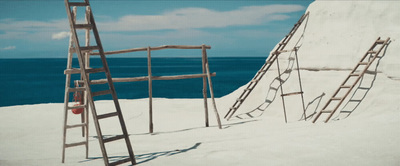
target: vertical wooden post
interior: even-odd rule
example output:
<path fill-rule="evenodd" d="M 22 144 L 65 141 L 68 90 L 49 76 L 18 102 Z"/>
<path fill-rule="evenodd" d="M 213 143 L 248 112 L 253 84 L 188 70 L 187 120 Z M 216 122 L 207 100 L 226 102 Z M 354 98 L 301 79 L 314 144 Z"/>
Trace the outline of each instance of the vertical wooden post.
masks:
<path fill-rule="evenodd" d="M 65 157 L 66 141 L 66 130 L 68 115 L 68 105 L 70 96 L 68 90 L 70 88 L 71 74 L 66 74 L 65 90 L 64 103 L 64 111 L 65 109 L 64 116 L 63 135 L 63 142 L 62 159 L 62 163 L 66 162 L 65 161 Z M 71 34 L 68 50 L 67 69 L 72 69 L 72 64 L 73 54 L 72 50 L 74 47 L 72 36 Z M 73 9 L 72 15 L 73 17 L 73 21 L 76 21 L 76 12 L 77 10 L 75 6 Z"/>
<path fill-rule="evenodd" d="M 202 48 L 204 52 L 203 54 L 205 55 L 205 60 L 206 60 L 205 64 L 207 75 L 209 86 L 210 93 L 214 109 L 215 114 L 219 129 L 222 129 L 222 127 L 219 114 L 217 110 L 216 104 L 213 91 L 213 87 L 212 83 L 211 78 L 209 67 L 207 54 L 206 52 L 205 45 L 202 45 Z"/>
<path fill-rule="evenodd" d="M 205 75 L 203 78 L 203 96 L 204 100 L 205 116 L 205 126 L 208 127 L 209 127 L 208 109 L 207 98 L 207 79 L 206 81 L 207 77 Z M 206 50 L 203 44 L 202 49 L 202 73 L 205 74 L 206 74 Z"/>
<path fill-rule="evenodd" d="M 297 67 L 298 77 L 299 85 L 301 94 L 302 104 L 303 111 L 303 115 L 305 119 L 303 120 L 307 121 L 306 110 L 306 108 L 304 102 L 303 90 L 302 85 L 300 73 L 299 63 L 298 61 L 298 57 L 297 53 L 298 49 L 297 47 L 294 47 L 295 51 L 295 55 Z"/>
<path fill-rule="evenodd" d="M 86 159 L 88 159 L 88 155 L 89 129 L 88 130 L 89 124 L 89 112 L 88 95 L 88 91 L 86 90 L 83 95 L 84 95 L 83 101 L 86 106 L 84 109 L 84 113 L 82 115 L 82 122 L 86 122 L 85 130 L 86 144 Z M 90 19 L 91 8 L 88 5 L 86 8 L 85 19 L 87 24 L 91 24 Z M 86 29 L 85 34 L 85 44 L 86 46 L 90 46 L 90 30 L 88 29 Z M 90 66 L 90 52 L 87 52 L 85 55 L 85 68 L 89 68 Z M 89 74 L 87 74 L 88 79 L 89 78 Z M 86 86 L 85 84 L 84 86 Z"/>
<path fill-rule="evenodd" d="M 281 79 L 281 75 L 279 61 L 279 59 L 278 61 L 279 57 L 276 57 L 277 64 L 278 74 L 280 84 L 280 88 L 281 94 L 284 94 L 283 91 L 283 80 Z M 287 118 L 285 104 L 284 96 L 282 95 L 281 96 L 283 107 L 284 113 L 285 123 L 287 123 Z"/>
<path fill-rule="evenodd" d="M 152 133 L 153 133 L 153 121 L 152 104 L 152 79 L 151 62 L 151 51 L 149 45 L 147 48 L 148 67 L 148 82 L 149 98 L 149 132 Z"/>

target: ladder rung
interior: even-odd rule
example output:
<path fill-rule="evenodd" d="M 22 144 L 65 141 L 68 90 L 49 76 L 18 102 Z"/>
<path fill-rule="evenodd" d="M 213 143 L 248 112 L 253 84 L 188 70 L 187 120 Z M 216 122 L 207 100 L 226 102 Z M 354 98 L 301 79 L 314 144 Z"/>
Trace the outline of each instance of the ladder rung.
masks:
<path fill-rule="evenodd" d="M 80 47 L 80 50 L 83 51 L 90 51 L 97 50 L 101 49 L 97 46 L 87 46 L 83 47 Z"/>
<path fill-rule="evenodd" d="M 76 24 L 75 27 L 77 29 L 92 29 L 93 27 L 93 25 L 91 24 Z"/>
<path fill-rule="evenodd" d="M 82 71 L 78 68 L 71 68 L 73 69 L 68 69 L 64 70 L 64 74 L 80 74 L 81 72 Z"/>
<path fill-rule="evenodd" d="M 66 149 L 67 148 L 81 145 L 85 145 L 86 143 L 86 141 L 84 141 L 75 143 L 65 144 Z"/>
<path fill-rule="evenodd" d="M 259 70 L 258 73 L 265 73 L 267 71 L 265 70 Z"/>
<path fill-rule="evenodd" d="M 330 110 L 322 110 L 321 113 L 332 113 L 332 111 Z"/>
<path fill-rule="evenodd" d="M 359 65 L 368 65 L 370 63 L 368 62 L 360 62 Z"/>
<path fill-rule="evenodd" d="M 253 89 L 251 88 L 245 88 L 244 91 L 251 91 Z"/>
<path fill-rule="evenodd" d="M 103 90 L 105 91 L 92 92 L 92 97 L 104 95 L 111 94 L 111 90 Z"/>
<path fill-rule="evenodd" d="M 363 100 L 349 100 L 349 102 L 361 102 Z"/>
<path fill-rule="evenodd" d="M 85 105 L 78 105 L 76 106 L 68 106 L 68 109 L 75 109 L 84 108 L 87 106 Z"/>
<path fill-rule="evenodd" d="M 84 91 L 87 89 L 84 87 L 76 87 L 74 88 L 68 88 L 68 92 L 79 92 Z"/>
<path fill-rule="evenodd" d="M 360 76 L 360 74 L 352 73 L 354 74 L 350 74 L 349 76 Z"/>
<path fill-rule="evenodd" d="M 120 160 L 110 163 L 108 164 L 111 166 L 122 164 L 127 162 L 131 161 L 131 158 L 128 157 L 128 158 Z"/>
<path fill-rule="evenodd" d="M 366 53 L 371 54 L 376 54 L 378 52 L 374 51 L 369 51 Z"/>
<path fill-rule="evenodd" d="M 81 127 L 86 126 L 86 123 L 80 123 L 82 124 L 68 125 L 66 126 L 67 130 L 69 128 Z"/>
<path fill-rule="evenodd" d="M 353 112 L 351 111 L 342 111 L 339 113 L 349 113 L 349 114 Z"/>
<path fill-rule="evenodd" d="M 84 2 L 70 2 L 69 5 L 72 6 L 88 6 L 88 4 Z"/>
<path fill-rule="evenodd" d="M 89 73 L 93 73 L 104 72 L 105 71 L 104 68 L 90 68 L 85 70 L 87 71 L 85 72 Z"/>
<path fill-rule="evenodd" d="M 97 116 L 98 119 L 102 119 L 110 117 L 117 116 L 118 114 L 118 112 L 111 112 L 113 113 L 109 113 L 100 115 Z"/>
<path fill-rule="evenodd" d="M 236 107 L 231 107 L 230 110 L 236 110 L 238 108 Z"/>
<path fill-rule="evenodd" d="M 275 78 L 275 79 L 281 82 L 284 82 L 284 80 L 278 77 Z"/>
<path fill-rule="evenodd" d="M 303 92 L 294 92 L 290 93 L 283 94 L 280 96 L 288 96 L 292 95 L 303 94 Z"/>
<path fill-rule="evenodd" d="M 268 61 L 265 62 L 268 64 L 272 64 L 272 62 L 268 60 Z"/>
<path fill-rule="evenodd" d="M 288 69 L 283 72 L 284 73 L 291 73 L 292 71 L 292 69 Z"/>
<path fill-rule="evenodd" d="M 121 139 L 125 138 L 125 136 L 123 135 L 118 135 L 116 136 L 103 139 L 104 143 L 110 142 Z"/>
<path fill-rule="evenodd" d="M 344 86 L 340 86 L 340 88 L 351 88 L 351 86 L 347 85 L 342 85 Z"/>
<path fill-rule="evenodd" d="M 244 99 L 238 98 L 237 97 L 237 101 L 241 102 L 245 100 Z"/>
<path fill-rule="evenodd" d="M 255 82 L 253 83 L 260 81 L 256 79 L 252 79 L 254 80 L 251 80 L 251 82 Z"/>
<path fill-rule="evenodd" d="M 387 41 L 385 40 L 377 40 L 376 43 L 381 44 L 385 43 Z"/>
<path fill-rule="evenodd" d="M 335 97 L 331 98 L 331 100 L 342 100 L 343 98 L 338 97 Z"/>

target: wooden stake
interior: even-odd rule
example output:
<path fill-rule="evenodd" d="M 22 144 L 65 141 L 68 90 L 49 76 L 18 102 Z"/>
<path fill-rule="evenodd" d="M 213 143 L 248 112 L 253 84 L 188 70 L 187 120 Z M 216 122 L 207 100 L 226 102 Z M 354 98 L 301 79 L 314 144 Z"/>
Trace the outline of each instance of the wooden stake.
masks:
<path fill-rule="evenodd" d="M 209 127 L 209 119 L 208 112 L 207 95 L 207 83 L 206 76 L 204 76 L 203 79 L 203 96 L 204 100 L 205 116 L 205 126 L 208 127 Z M 202 49 L 202 72 L 203 74 L 207 74 L 206 71 L 206 50 L 203 44 Z"/>

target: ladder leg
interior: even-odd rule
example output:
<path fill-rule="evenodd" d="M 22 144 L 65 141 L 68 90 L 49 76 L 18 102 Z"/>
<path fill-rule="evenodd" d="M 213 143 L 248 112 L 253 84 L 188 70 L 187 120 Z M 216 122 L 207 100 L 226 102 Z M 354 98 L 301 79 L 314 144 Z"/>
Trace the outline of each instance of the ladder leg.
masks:
<path fill-rule="evenodd" d="M 300 71 L 297 52 L 297 47 L 295 47 L 295 54 L 297 69 L 298 77 L 300 92 L 304 92 L 303 91 L 302 84 L 301 80 Z M 307 120 L 306 111 L 304 102 L 304 98 L 303 93 L 301 93 L 302 106 L 303 110 L 303 115 L 305 119 L 305 121 Z"/>
<path fill-rule="evenodd" d="M 283 93 L 283 83 L 281 77 L 280 67 L 278 58 L 276 58 L 277 66 L 278 70 L 278 74 L 280 85 L 281 96 L 282 100 L 284 115 L 285 119 L 285 123 L 287 123 L 287 118 L 285 104 L 284 96 L 282 95 Z"/>

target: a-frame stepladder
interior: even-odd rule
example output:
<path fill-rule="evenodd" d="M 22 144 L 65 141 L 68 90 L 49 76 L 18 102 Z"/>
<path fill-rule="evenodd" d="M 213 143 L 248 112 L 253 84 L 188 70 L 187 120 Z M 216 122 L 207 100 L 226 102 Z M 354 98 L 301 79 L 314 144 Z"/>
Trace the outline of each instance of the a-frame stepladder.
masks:
<path fill-rule="evenodd" d="M 281 53 L 286 51 L 284 49 L 294 35 L 305 19 L 309 16 L 309 12 L 308 12 L 301 16 L 301 17 L 291 30 L 279 44 L 277 48 L 273 51 L 264 64 L 252 79 L 248 85 L 237 99 L 224 117 L 224 118 L 228 120 L 232 117 L 252 91 L 256 86 L 261 79 L 269 69 Z"/>
<path fill-rule="evenodd" d="M 70 128 L 85 126 L 87 127 L 87 120 L 84 124 L 72 125 L 67 125 L 67 119 L 68 111 L 77 108 L 86 108 L 90 107 L 93 117 L 93 119 L 97 134 L 105 165 L 117 165 L 129 162 L 133 165 L 135 165 L 136 161 L 121 110 L 107 62 L 94 19 L 92 12 L 90 8 L 89 0 L 84 0 L 84 2 L 69 2 L 69 0 L 64 0 L 69 21 L 74 49 L 73 49 L 77 56 L 79 63 L 79 69 L 72 69 L 69 64 L 65 73 L 67 76 L 65 95 L 65 107 L 64 130 L 63 151 L 62 162 L 64 162 L 65 154 L 65 148 L 82 145 L 87 145 L 88 144 L 87 140 L 82 142 L 66 144 L 66 130 Z M 122 159 L 117 161 L 110 162 L 106 149 L 105 143 L 109 144 L 114 141 L 124 139 L 128 153 L 128 157 Z M 121 128 L 122 134 L 106 138 L 103 136 L 99 121 L 100 120 L 113 117 L 117 117 L 119 121 L 119 125 Z M 96 107 L 93 97 L 98 96 L 102 96 L 104 95 L 111 95 L 115 107 L 115 111 L 103 114 L 97 114 Z M 93 73 L 103 73 L 107 80 L 108 88 L 109 89 L 100 91 L 93 92 L 91 87 L 89 75 Z M 98 51 L 103 66 L 99 68 L 88 68 L 85 64 L 85 52 Z M 87 98 L 89 100 L 79 107 L 69 105 L 69 94 L 77 91 L 86 92 Z M 80 46 L 77 30 L 88 30 L 93 33 L 96 45 Z M 88 21 L 83 24 L 77 24 L 72 7 L 86 7 L 88 16 Z M 70 85 L 71 74 L 81 74 L 84 86 L 72 88 L 68 85 Z"/>
<path fill-rule="evenodd" d="M 323 113 L 327 113 L 329 114 L 325 121 L 323 122 L 327 123 L 330 119 L 335 113 L 355 86 L 363 76 L 364 74 L 378 56 L 385 46 L 387 46 L 390 40 L 390 37 L 385 40 L 381 40 L 380 37 L 379 37 L 368 50 L 350 73 L 339 87 L 328 101 L 324 107 L 322 109 L 317 115 L 313 121 L 314 124 Z M 333 105 L 330 107 L 328 106 Z"/>

